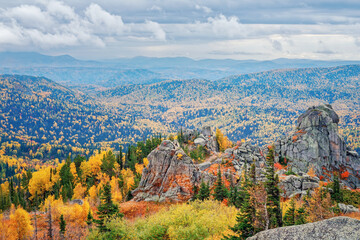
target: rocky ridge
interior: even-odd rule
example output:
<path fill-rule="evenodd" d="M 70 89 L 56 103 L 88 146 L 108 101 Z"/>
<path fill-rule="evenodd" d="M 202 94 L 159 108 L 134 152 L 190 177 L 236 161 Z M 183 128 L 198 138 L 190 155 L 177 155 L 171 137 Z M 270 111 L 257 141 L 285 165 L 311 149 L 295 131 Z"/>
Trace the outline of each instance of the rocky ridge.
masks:
<path fill-rule="evenodd" d="M 263 231 L 247 239 L 249 240 L 287 240 L 291 239 L 302 240 L 326 240 L 330 239 L 347 240 L 356 240 L 360 239 L 360 222 L 359 220 L 347 217 L 337 217 L 317 222 L 300 225 L 285 227 L 277 228 Z"/>

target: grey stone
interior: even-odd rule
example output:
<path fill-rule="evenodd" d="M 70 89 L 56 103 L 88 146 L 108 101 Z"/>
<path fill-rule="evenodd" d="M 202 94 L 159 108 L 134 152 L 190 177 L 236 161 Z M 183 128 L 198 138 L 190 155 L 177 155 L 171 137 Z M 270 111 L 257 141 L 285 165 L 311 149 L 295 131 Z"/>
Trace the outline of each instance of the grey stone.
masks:
<path fill-rule="evenodd" d="M 68 203 L 73 204 L 83 205 L 83 203 L 84 203 L 82 199 L 74 199 L 72 200 Z"/>
<path fill-rule="evenodd" d="M 197 145 L 205 146 L 206 144 L 206 140 L 202 138 L 197 138 L 194 140 L 194 144 Z"/>
<path fill-rule="evenodd" d="M 302 187 L 303 190 L 314 189 L 319 187 L 319 184 L 314 182 L 303 182 Z"/>
<path fill-rule="evenodd" d="M 298 118 L 296 132 L 285 138 L 277 141 L 275 145 L 275 150 L 276 160 L 281 156 L 287 158 L 289 166 L 295 171 L 307 172 L 312 166 L 318 176 L 329 172 L 344 170 L 350 172 L 350 177 L 341 181 L 347 186 L 353 188 L 360 188 L 360 175 L 358 170 L 360 167 L 360 159 L 357 153 L 353 151 L 348 151 L 345 143 L 338 131 L 338 126 L 339 118 L 330 105 L 322 105 L 310 108 Z"/>
<path fill-rule="evenodd" d="M 342 203 L 338 203 L 338 207 L 339 207 L 341 212 L 345 214 L 349 213 L 358 212 L 359 212 L 359 209 L 355 207 L 352 205 L 347 205 Z"/>
<path fill-rule="evenodd" d="M 337 240 L 360 240 L 360 221 L 352 218 L 346 217 L 336 217 L 329 219 L 325 220 L 301 225 L 278 228 L 268 230 L 260 232 L 252 237 L 248 238 L 248 240 L 314 240 L 328 240 L 332 239 Z"/>
<path fill-rule="evenodd" d="M 158 148 L 152 151 L 147 157 L 149 161 L 147 168 L 144 168 L 139 186 L 132 193 L 134 197 L 134 201 L 139 201 L 143 200 L 150 201 L 188 201 L 192 196 L 192 189 L 194 185 L 199 185 L 200 181 L 200 172 L 197 166 L 196 167 L 191 158 L 180 148 L 176 147 L 173 142 L 166 140 L 161 143 Z"/>

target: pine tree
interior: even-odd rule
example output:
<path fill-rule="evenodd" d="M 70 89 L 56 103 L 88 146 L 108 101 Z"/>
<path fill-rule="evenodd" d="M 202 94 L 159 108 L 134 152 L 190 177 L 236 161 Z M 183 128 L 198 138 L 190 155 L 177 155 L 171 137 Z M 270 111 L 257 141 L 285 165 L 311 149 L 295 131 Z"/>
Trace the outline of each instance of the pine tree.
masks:
<path fill-rule="evenodd" d="M 224 184 L 223 183 L 221 174 L 220 165 L 218 171 L 217 176 L 217 180 L 215 184 L 214 194 L 213 195 L 215 199 L 215 200 L 219 201 L 223 201 L 224 199 L 228 197 L 228 192 Z"/>
<path fill-rule="evenodd" d="M 197 185 L 193 185 L 193 194 L 194 192 L 192 199 L 193 200 L 199 199 L 198 198 L 199 187 Z"/>
<path fill-rule="evenodd" d="M 306 212 L 304 207 L 300 207 L 300 208 L 296 210 L 295 217 L 295 225 L 299 225 L 307 223 L 306 218 Z"/>
<path fill-rule="evenodd" d="M 90 210 L 89 211 L 87 216 L 87 220 L 86 223 L 87 223 L 90 228 L 91 226 L 93 221 L 93 217 Z"/>
<path fill-rule="evenodd" d="M 119 153 L 117 160 L 117 162 L 119 165 L 120 166 L 120 170 L 124 169 L 123 168 L 123 157 L 122 146 L 120 146 Z"/>
<path fill-rule="evenodd" d="M 234 235 L 225 237 L 224 239 L 229 239 L 233 240 L 238 239 L 246 239 L 249 237 L 253 236 L 256 232 L 256 230 L 254 226 L 255 217 L 255 213 L 256 211 L 251 201 L 250 195 L 248 191 L 248 190 L 251 186 L 251 184 L 247 178 L 245 178 L 243 183 L 244 187 L 245 188 L 238 193 L 242 196 L 242 200 L 239 213 L 237 214 L 235 226 L 229 228 L 234 232 Z"/>
<path fill-rule="evenodd" d="M 255 184 L 256 184 L 256 167 L 255 160 L 251 165 L 250 170 L 250 174 L 249 172 L 250 176 L 250 180 Z"/>
<path fill-rule="evenodd" d="M 72 183 L 74 178 L 70 170 L 70 166 L 71 162 L 70 155 L 66 160 L 65 164 L 62 167 L 59 173 L 61 180 L 60 179 L 60 184 L 62 187 L 61 196 L 62 194 L 63 200 L 64 202 L 72 198 L 73 194 L 73 185 Z"/>
<path fill-rule="evenodd" d="M 269 147 L 269 151 L 266 158 L 267 165 L 266 172 L 266 180 L 265 184 L 267 195 L 267 207 L 269 223 L 269 229 L 274 228 L 282 226 L 282 217 L 280 205 L 280 191 L 278 187 L 278 183 L 279 181 L 278 176 L 275 172 L 274 165 L 274 152 L 273 147 Z"/>
<path fill-rule="evenodd" d="M 100 219 L 94 220 L 94 221 L 101 232 L 105 232 L 109 230 L 107 228 L 105 225 L 105 221 L 110 218 L 115 217 L 122 217 L 122 214 L 119 214 L 119 210 L 117 205 L 116 205 L 112 202 L 111 187 L 109 183 L 108 182 L 105 186 L 104 184 L 103 191 L 101 197 L 100 196 L 101 201 L 100 205 L 98 207 L 98 218 Z"/>
<path fill-rule="evenodd" d="M 286 212 L 284 216 L 284 221 L 283 219 L 284 226 L 290 226 L 295 224 L 295 203 L 294 199 L 291 199 L 290 204 L 290 206 Z"/>
<path fill-rule="evenodd" d="M 209 184 L 204 184 L 206 183 L 202 181 L 197 198 L 198 199 L 202 201 L 209 199 L 210 195 L 210 189 Z"/>
<path fill-rule="evenodd" d="M 343 199 L 342 193 L 340 188 L 340 184 L 339 175 L 335 173 L 334 172 L 333 182 L 333 186 L 332 190 L 333 190 L 331 194 L 331 198 L 337 202 L 341 202 Z"/>
<path fill-rule="evenodd" d="M 114 176 L 114 165 L 116 160 L 114 155 L 110 149 L 104 156 L 102 160 L 101 170 L 105 173 L 111 177 L 112 176 Z"/>
<path fill-rule="evenodd" d="M 66 223 L 62 214 L 61 213 L 60 220 L 60 224 L 59 222 L 60 228 L 60 233 L 61 239 L 64 239 L 66 228 Z"/>

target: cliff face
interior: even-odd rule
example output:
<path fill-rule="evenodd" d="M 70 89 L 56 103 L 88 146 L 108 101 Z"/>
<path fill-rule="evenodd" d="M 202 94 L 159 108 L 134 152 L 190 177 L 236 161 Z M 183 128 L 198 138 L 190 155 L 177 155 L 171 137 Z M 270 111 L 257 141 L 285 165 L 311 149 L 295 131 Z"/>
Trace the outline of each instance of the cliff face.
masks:
<path fill-rule="evenodd" d="M 357 153 L 347 149 L 346 144 L 343 139 L 339 134 L 338 129 L 339 118 L 330 105 L 323 105 L 310 108 L 298 118 L 296 132 L 292 134 L 288 137 L 280 140 L 275 143 L 276 161 L 283 157 L 288 161 L 288 165 L 292 167 L 293 171 L 298 172 L 307 172 L 309 168 L 313 167 L 320 179 L 326 179 L 331 180 L 334 172 L 340 172 L 343 177 L 344 183 L 350 187 L 355 188 L 360 188 L 360 177 L 359 173 L 360 167 L 360 160 Z"/>
<path fill-rule="evenodd" d="M 200 178 L 200 174 L 198 169 L 192 161 L 178 145 L 176 142 L 167 141 L 163 141 L 159 147 L 151 152 L 148 156 L 149 164 L 143 171 L 142 177 L 138 188 L 133 191 L 134 199 L 135 201 L 139 201 L 143 200 L 148 201 L 187 201 L 193 196 L 193 186 L 199 184 Z"/>

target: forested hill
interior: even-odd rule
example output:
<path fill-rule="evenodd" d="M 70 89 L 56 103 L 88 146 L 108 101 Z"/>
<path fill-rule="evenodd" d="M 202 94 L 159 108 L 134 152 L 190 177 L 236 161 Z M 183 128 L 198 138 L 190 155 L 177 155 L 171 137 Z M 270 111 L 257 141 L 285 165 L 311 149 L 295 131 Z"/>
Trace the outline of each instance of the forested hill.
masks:
<path fill-rule="evenodd" d="M 133 143 L 156 133 L 168 134 L 182 128 L 200 128 L 207 125 L 222 129 L 232 141 L 244 139 L 258 145 L 269 144 L 292 130 L 297 116 L 310 106 L 325 103 L 331 104 L 340 117 L 340 131 L 350 147 L 360 152 L 360 79 L 360 65 L 349 65 L 337 67 L 276 70 L 251 74 L 233 76 L 216 81 L 195 79 L 187 80 L 169 80 L 151 84 L 127 85 L 105 89 L 94 87 L 88 93 L 86 88 L 69 89 L 45 78 L 15 75 L 0 75 L 0 117 L 1 151 L 8 155 L 27 156 L 42 159 L 65 156 L 70 152 L 86 153 L 87 149 L 97 148 L 101 145 L 116 147 L 121 143 L 124 147 L 129 143 Z"/>
<path fill-rule="evenodd" d="M 99 93 L 98 97 L 108 104 L 123 110 L 141 112 L 144 119 L 160 129 L 175 126 L 179 129 L 181 127 L 198 127 L 209 125 L 222 128 L 232 140 L 247 139 L 259 144 L 268 143 L 291 130 L 296 116 L 310 106 L 325 103 L 331 104 L 341 117 L 340 126 L 349 145 L 359 149 L 360 145 L 359 137 L 360 131 L 360 94 L 358 90 L 360 86 L 360 65 L 350 65 L 345 66 L 326 68 L 313 68 L 278 70 L 257 73 L 232 76 L 214 82 L 210 81 L 194 79 L 190 80 L 172 80 L 146 85 L 128 85 L 106 90 Z"/>
<path fill-rule="evenodd" d="M 100 142 L 111 142 L 116 140 L 123 136 L 142 136 L 143 133 L 133 128 L 131 123 L 132 117 L 113 113 L 98 104 L 92 99 L 81 93 L 75 92 L 64 87 L 48 79 L 28 76 L 8 75 L 0 75 L 0 124 L 1 152 L 7 155 L 27 156 L 31 158 L 47 158 L 64 157 L 70 152 L 79 152 L 84 154 L 86 150 L 98 147 Z"/>

